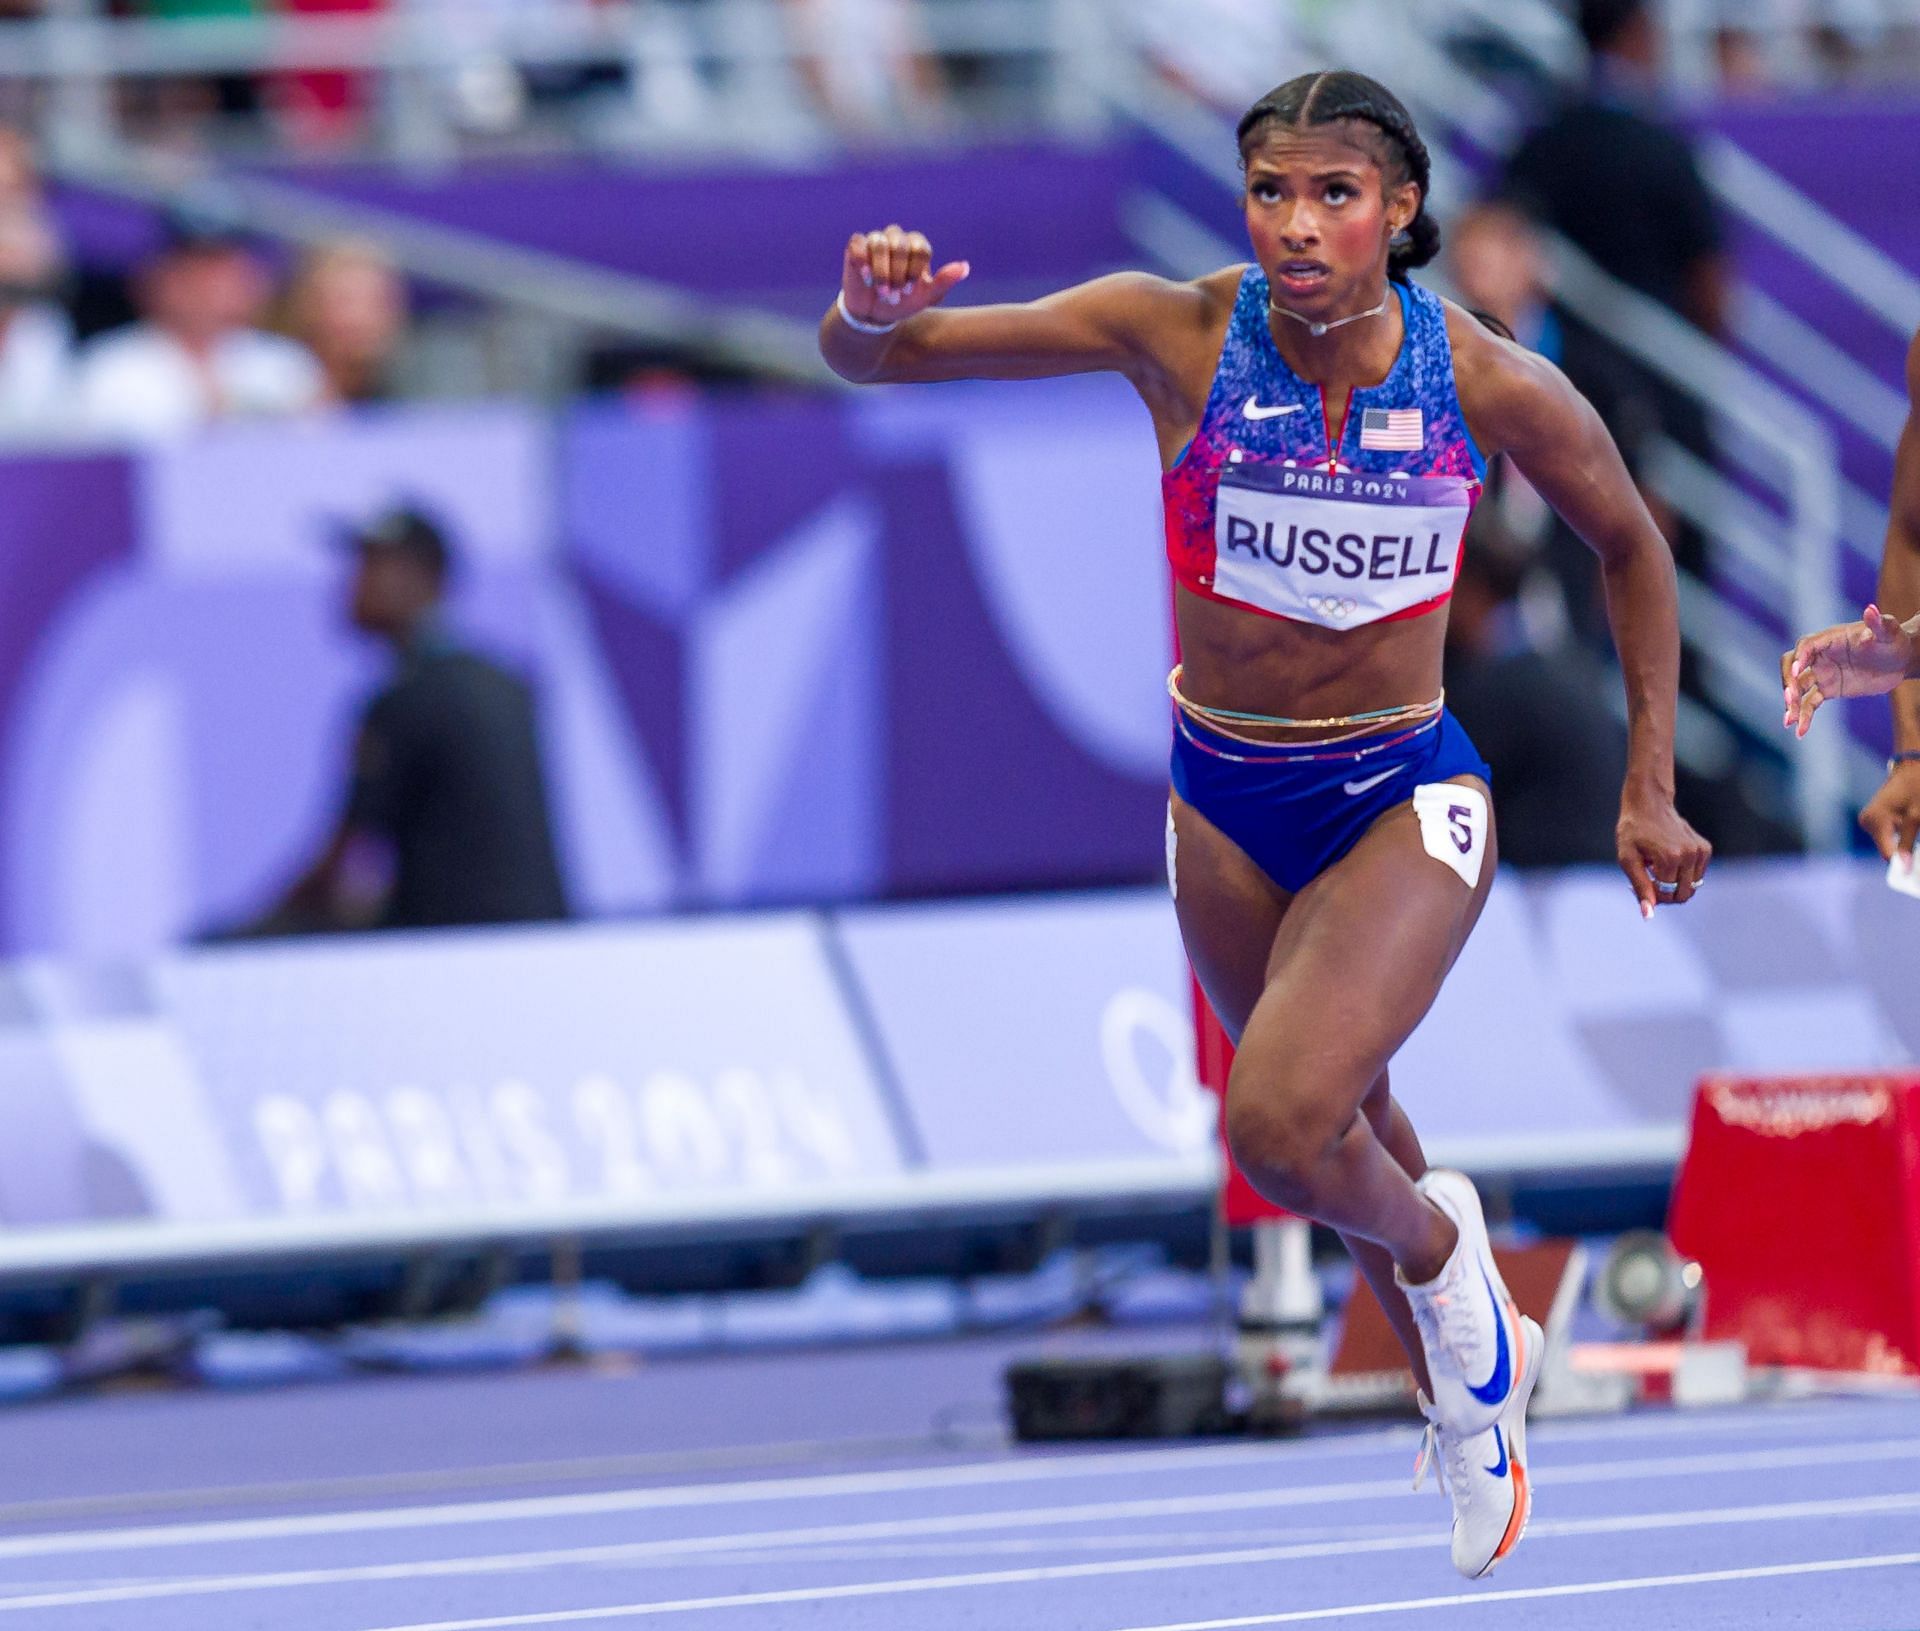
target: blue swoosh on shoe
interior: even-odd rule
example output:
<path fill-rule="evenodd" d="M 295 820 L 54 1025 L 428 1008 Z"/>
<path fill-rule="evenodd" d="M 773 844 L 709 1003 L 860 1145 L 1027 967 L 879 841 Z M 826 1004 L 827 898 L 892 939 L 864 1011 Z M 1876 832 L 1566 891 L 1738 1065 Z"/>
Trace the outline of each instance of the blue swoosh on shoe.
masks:
<path fill-rule="evenodd" d="M 1493 1431 L 1499 1456 L 1498 1464 L 1483 1469 L 1497 1478 L 1504 1478 L 1508 1470 L 1508 1457 L 1499 1428 L 1496 1426 Z"/>
<path fill-rule="evenodd" d="M 1483 1404 L 1491 1405 L 1501 1403 L 1510 1391 L 1511 1381 L 1511 1366 L 1505 1322 L 1501 1315 L 1499 1303 L 1483 1265 L 1483 1279 L 1494 1308 L 1496 1327 L 1496 1352 L 1493 1371 L 1488 1381 L 1480 1385 L 1468 1384 L 1468 1390 L 1474 1398 Z"/>

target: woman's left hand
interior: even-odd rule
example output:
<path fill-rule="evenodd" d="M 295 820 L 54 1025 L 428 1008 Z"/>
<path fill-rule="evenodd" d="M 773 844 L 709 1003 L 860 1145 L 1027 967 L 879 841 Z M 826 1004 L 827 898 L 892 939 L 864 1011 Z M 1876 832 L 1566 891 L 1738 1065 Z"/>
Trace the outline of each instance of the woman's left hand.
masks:
<path fill-rule="evenodd" d="M 1656 906 L 1686 903 L 1700 886 L 1712 854 L 1711 846 L 1679 814 L 1669 795 L 1639 791 L 1630 785 L 1623 795 L 1616 831 L 1617 858 L 1639 900 L 1643 918 L 1650 918 Z"/>
<path fill-rule="evenodd" d="M 1869 604 L 1859 623 L 1841 625 L 1802 637 L 1781 659 L 1785 726 L 1804 739 L 1818 706 L 1833 698 L 1871 695 L 1892 691 L 1909 675 L 1915 659 L 1915 639 L 1905 626 Z"/>

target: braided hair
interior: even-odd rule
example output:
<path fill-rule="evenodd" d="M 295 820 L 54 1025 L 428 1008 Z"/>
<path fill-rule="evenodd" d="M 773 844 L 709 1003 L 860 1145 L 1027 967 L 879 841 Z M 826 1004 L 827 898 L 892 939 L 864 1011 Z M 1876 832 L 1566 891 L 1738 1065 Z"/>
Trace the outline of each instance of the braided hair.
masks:
<path fill-rule="evenodd" d="M 1242 116 L 1236 131 L 1243 167 L 1254 145 L 1272 123 L 1295 129 L 1357 119 L 1381 133 L 1388 151 L 1386 168 L 1391 185 L 1416 184 L 1421 197 L 1415 217 L 1389 247 L 1388 276 L 1404 284 L 1409 270 L 1428 264 L 1440 251 L 1440 228 L 1427 209 L 1431 167 L 1428 152 L 1406 107 L 1389 89 L 1367 76 L 1347 70 L 1332 70 L 1298 76 L 1267 93 Z"/>

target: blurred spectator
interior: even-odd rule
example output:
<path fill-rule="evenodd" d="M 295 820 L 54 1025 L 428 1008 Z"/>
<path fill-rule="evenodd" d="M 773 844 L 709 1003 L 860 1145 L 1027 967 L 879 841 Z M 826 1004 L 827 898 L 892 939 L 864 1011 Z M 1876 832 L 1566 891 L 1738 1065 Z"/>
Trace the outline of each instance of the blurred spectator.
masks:
<path fill-rule="evenodd" d="M 1519 343 L 1556 361 L 1561 351 L 1559 324 L 1551 308 L 1547 264 L 1537 231 L 1522 211 L 1510 202 L 1496 199 L 1477 202 L 1456 213 L 1448 223 L 1445 238 L 1448 270 L 1463 305 L 1498 319 Z"/>
<path fill-rule="evenodd" d="M 227 73 L 204 77 L 158 78 L 134 86 L 133 113 L 143 139 L 159 145 L 195 150 L 205 145 L 208 127 L 216 121 L 250 117 L 260 110 L 260 89 L 252 74 Z M 139 9 L 157 20 L 184 23 L 250 17 L 275 10 L 275 0 L 140 0 Z"/>
<path fill-rule="evenodd" d="M 911 0 L 783 0 L 790 34 L 800 53 L 799 70 L 820 107 L 841 131 L 884 134 L 935 122 L 943 111 L 947 90 L 939 66 L 927 49 Z"/>
<path fill-rule="evenodd" d="M 1658 114 L 1657 30 L 1648 0 L 1579 0 L 1579 25 L 1592 57 L 1588 86 L 1521 143 L 1507 166 L 1506 191 L 1575 244 L 1613 277 L 1667 305 L 1716 337 L 1724 328 L 1729 272 L 1718 215 L 1688 138 Z"/>
<path fill-rule="evenodd" d="M 0 440 L 40 439 L 69 429 L 75 416 L 72 324 L 59 302 L 64 264 L 60 243 L 47 219 L 37 211 L 0 205 Z"/>
<path fill-rule="evenodd" d="M 699 40 L 694 26 L 702 0 L 649 0 L 638 18 L 630 42 L 633 70 L 638 73 L 637 94 L 640 131 L 682 135 L 700 132 L 715 118 L 714 70 L 699 61 Z"/>
<path fill-rule="evenodd" d="M 0 213 L 40 209 L 43 197 L 35 146 L 32 138 L 24 131 L 0 123 Z"/>
<path fill-rule="evenodd" d="M 375 84 L 368 74 L 329 69 L 311 69 L 279 74 L 270 81 L 270 99 L 286 136 L 295 147 L 332 147 L 349 143 L 361 133 L 375 98 Z M 373 13 L 387 10 L 388 0 L 279 0 L 279 10 L 300 15 Z"/>
<path fill-rule="evenodd" d="M 1562 641 L 1536 646 L 1523 615 L 1521 592 L 1529 571 L 1526 553 L 1485 506 L 1475 512 L 1450 610 L 1446 639 L 1445 684 L 1449 704 L 1492 767 L 1501 860 L 1520 867 L 1614 861 L 1614 829 L 1626 760 L 1624 728 L 1607 709 L 1602 671 L 1582 650 Z"/>
<path fill-rule="evenodd" d="M 1649 0 L 1578 0 L 1578 22 L 1591 56 L 1588 85 L 1522 142 L 1508 163 L 1507 192 L 1622 283 L 1673 309 L 1716 339 L 1724 333 L 1731 273 L 1719 218 L 1688 139 L 1658 111 L 1658 32 Z M 1574 383 L 1598 405 L 1638 480 L 1646 474 L 1657 433 L 1696 459 L 1711 464 L 1715 450 L 1703 403 L 1590 327 L 1567 322 L 1565 366 Z M 1712 576 L 1705 532 L 1664 505 L 1642 481 L 1643 492 L 1682 569 L 1707 582 Z M 1687 694 L 1706 700 L 1698 663 L 1683 662 L 1682 685 Z M 1595 608 L 1575 608 L 1577 624 L 1597 638 Z"/>
<path fill-rule="evenodd" d="M 383 401 L 393 395 L 392 368 L 408 324 L 407 293 L 403 280 L 382 250 L 370 241 L 342 240 L 312 250 L 296 269 L 283 302 L 282 330 L 310 352 L 322 369 L 326 399 L 339 405 Z"/>
<path fill-rule="evenodd" d="M 162 440 L 183 435 L 208 422 L 226 418 L 293 414 L 315 408 L 325 400 L 326 379 L 311 353 L 289 338 L 260 331 L 259 324 L 271 294 L 269 274 L 246 243 L 228 233 L 191 225 L 179 228 L 138 276 L 137 297 L 145 320 L 91 340 L 81 354 L 80 397 L 83 420 L 92 431 L 144 440 Z"/>
<path fill-rule="evenodd" d="M 1288 74 L 1281 67 L 1299 59 L 1302 50 L 1293 9 L 1270 0 L 1187 0 L 1175 7 L 1158 0 L 1132 0 L 1129 23 L 1140 42 L 1147 64 L 1172 84 L 1235 118 Z"/>
<path fill-rule="evenodd" d="M 420 927 L 528 922 L 564 918 L 567 908 L 553 842 L 532 693 L 521 678 L 459 643 L 443 620 L 442 601 L 453 564 L 445 534 L 430 517 L 403 507 L 352 532 L 347 540 L 358 556 L 350 612 L 354 626 L 391 647 L 398 671 L 362 715 L 352 780 L 340 821 L 319 858 L 281 904 L 253 932 L 306 932 L 355 927 Z M 367 866 L 368 847 L 387 851 L 389 868 Z M 367 890 L 365 879 L 390 871 L 390 888 Z"/>
<path fill-rule="evenodd" d="M 1445 265 L 1461 303 L 1502 321 L 1517 341 L 1560 365 L 1601 415 L 1636 480 L 1659 427 L 1661 409 L 1655 386 L 1610 343 L 1581 325 L 1564 321 L 1552 304 L 1548 261 L 1537 227 L 1510 201 L 1490 198 L 1469 206 L 1448 223 Z M 1591 552 L 1504 460 L 1491 473 L 1482 506 L 1490 506 L 1506 533 L 1534 552 L 1561 586 L 1565 612 L 1577 634 L 1597 649 L 1610 649 L 1599 568 Z"/>

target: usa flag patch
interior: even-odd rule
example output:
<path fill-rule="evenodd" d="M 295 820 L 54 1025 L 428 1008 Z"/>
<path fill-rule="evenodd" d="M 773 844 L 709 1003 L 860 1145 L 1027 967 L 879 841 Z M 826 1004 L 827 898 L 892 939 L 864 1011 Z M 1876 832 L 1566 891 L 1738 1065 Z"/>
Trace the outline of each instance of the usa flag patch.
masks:
<path fill-rule="evenodd" d="M 1419 408 L 1401 409 L 1368 409 L 1363 411 L 1360 439 L 1360 447 L 1364 450 L 1397 451 L 1417 451 L 1424 445 L 1424 425 L 1422 412 Z"/>

